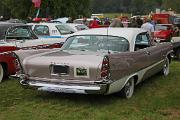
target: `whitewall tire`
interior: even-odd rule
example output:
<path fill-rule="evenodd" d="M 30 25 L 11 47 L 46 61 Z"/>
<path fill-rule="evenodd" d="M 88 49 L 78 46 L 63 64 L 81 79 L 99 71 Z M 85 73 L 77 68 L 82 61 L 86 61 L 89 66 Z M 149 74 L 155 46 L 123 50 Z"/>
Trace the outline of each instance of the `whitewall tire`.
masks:
<path fill-rule="evenodd" d="M 162 74 L 165 76 L 167 76 L 169 73 L 169 60 L 166 56 L 164 63 L 165 62 L 162 70 Z"/>
<path fill-rule="evenodd" d="M 0 83 L 1 83 L 4 75 L 4 71 L 2 65 L 0 63 Z"/>
<path fill-rule="evenodd" d="M 134 85 L 135 87 L 134 82 L 134 78 L 130 78 L 125 85 L 121 91 L 121 92 L 124 98 L 125 97 L 127 99 L 131 98 L 133 96 L 134 90 Z"/>

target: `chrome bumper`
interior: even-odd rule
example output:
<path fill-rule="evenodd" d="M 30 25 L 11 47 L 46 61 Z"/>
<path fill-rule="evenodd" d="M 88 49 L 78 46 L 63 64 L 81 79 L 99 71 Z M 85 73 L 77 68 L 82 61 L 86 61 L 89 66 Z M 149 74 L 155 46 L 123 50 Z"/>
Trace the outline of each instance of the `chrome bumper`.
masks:
<path fill-rule="evenodd" d="M 93 84 L 95 85 L 90 84 L 86 84 L 80 85 L 76 84 L 60 83 L 47 82 L 31 80 L 21 80 L 20 82 L 23 87 L 28 88 L 34 88 L 40 91 L 54 92 L 61 93 L 70 93 L 87 94 L 106 94 L 107 90 L 109 84 L 101 83 Z"/>

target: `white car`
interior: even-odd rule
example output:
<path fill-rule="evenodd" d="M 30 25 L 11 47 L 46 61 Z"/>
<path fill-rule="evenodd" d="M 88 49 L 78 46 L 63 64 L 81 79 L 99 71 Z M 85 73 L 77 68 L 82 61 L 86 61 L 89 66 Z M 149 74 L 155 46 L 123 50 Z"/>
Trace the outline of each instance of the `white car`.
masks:
<path fill-rule="evenodd" d="M 0 46 L 14 46 L 18 48 L 19 49 L 27 49 L 32 48 L 36 49 L 41 48 L 48 48 L 61 47 L 63 43 L 64 43 L 66 39 L 64 38 L 38 38 L 31 29 L 29 25 L 15 25 L 11 27 L 6 31 L 5 39 L 0 40 Z"/>
<path fill-rule="evenodd" d="M 80 24 L 67 23 L 69 24 L 53 23 L 31 23 L 28 25 L 32 25 L 32 28 L 35 33 L 40 37 L 57 38 L 66 38 L 71 34 L 80 30 L 88 29 L 89 28 L 84 25 Z"/>

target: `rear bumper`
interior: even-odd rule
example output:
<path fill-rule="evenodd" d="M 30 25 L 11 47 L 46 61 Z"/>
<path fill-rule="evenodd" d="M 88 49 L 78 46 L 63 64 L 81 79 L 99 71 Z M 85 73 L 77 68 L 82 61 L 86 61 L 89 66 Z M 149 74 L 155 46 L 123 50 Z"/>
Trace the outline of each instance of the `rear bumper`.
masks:
<path fill-rule="evenodd" d="M 103 83 L 87 84 L 88 83 L 84 84 L 78 84 L 62 83 L 59 82 L 59 83 L 48 82 L 32 80 L 21 80 L 20 82 L 23 87 L 26 88 L 36 89 L 40 91 L 52 92 L 63 93 L 70 93 L 87 94 L 106 94 L 107 92 L 107 88 L 108 90 L 109 83 Z"/>

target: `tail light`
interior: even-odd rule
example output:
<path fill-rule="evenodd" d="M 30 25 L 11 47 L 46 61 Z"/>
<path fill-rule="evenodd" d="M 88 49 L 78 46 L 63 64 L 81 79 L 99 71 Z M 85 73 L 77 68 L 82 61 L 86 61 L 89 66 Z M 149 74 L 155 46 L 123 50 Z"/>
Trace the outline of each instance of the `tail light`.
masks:
<path fill-rule="evenodd" d="M 110 76 L 110 69 L 109 60 L 107 56 L 105 56 L 102 63 L 101 74 L 101 78 L 106 79 L 108 79 Z"/>

